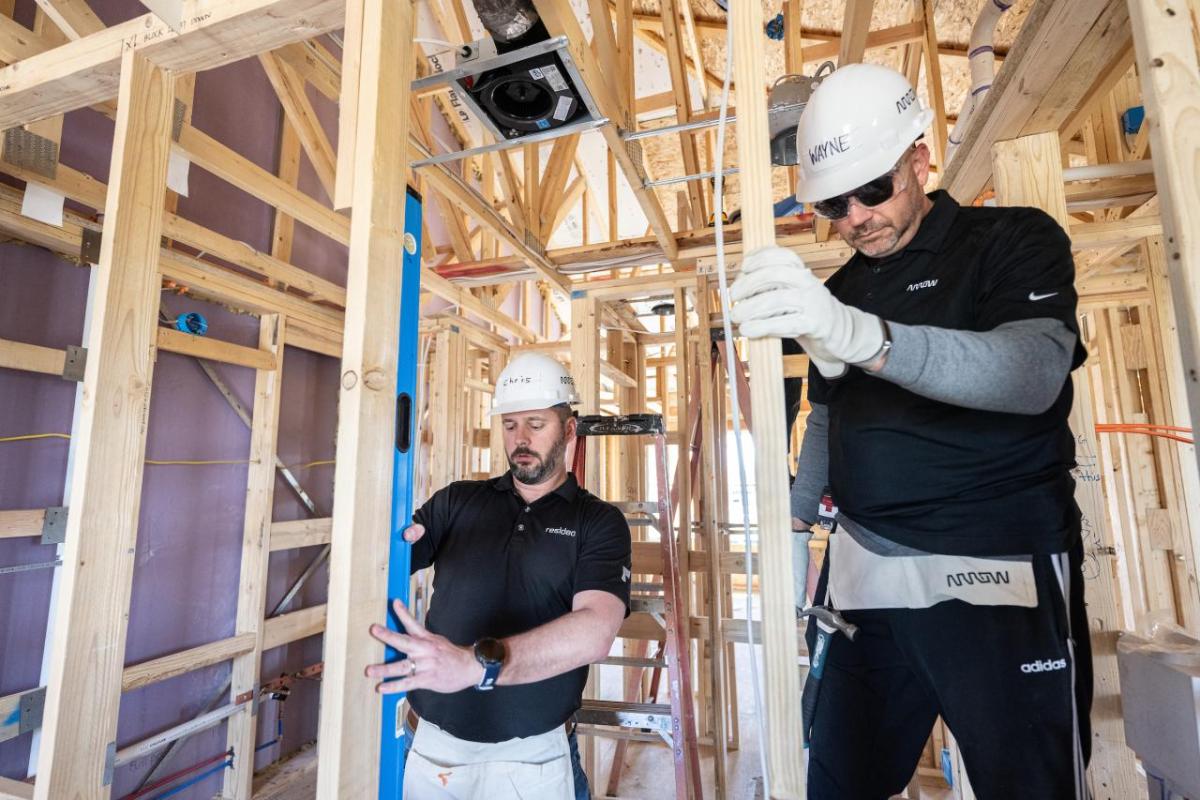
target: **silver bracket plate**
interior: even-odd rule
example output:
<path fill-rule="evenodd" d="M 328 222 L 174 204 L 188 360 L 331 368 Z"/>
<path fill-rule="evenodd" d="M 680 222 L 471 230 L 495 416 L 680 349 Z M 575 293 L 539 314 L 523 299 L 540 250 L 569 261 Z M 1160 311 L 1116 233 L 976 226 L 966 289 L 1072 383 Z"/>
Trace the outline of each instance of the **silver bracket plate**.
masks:
<path fill-rule="evenodd" d="M 47 687 L 40 687 L 23 694 L 19 702 L 19 713 L 18 732 L 22 734 L 39 729 L 42 723 Z"/>
<path fill-rule="evenodd" d="M 66 539 L 66 530 L 68 515 L 68 508 L 64 506 L 50 507 L 46 509 L 42 528 L 41 539 L 41 544 L 63 544 Z"/>
<path fill-rule="evenodd" d="M 19 127 L 15 127 L 4 131 L 3 150 L 3 160 L 8 163 L 35 173 L 52 180 L 56 177 L 56 171 L 59 158 L 59 146 L 57 142 Z"/>
<path fill-rule="evenodd" d="M 111 785 L 115 769 L 116 755 L 116 746 L 115 741 L 107 744 L 102 785 L 107 786 Z"/>
<path fill-rule="evenodd" d="M 178 142 L 180 138 L 185 120 L 187 106 L 179 99 L 175 97 L 173 109 L 172 130 L 172 140 Z"/>
<path fill-rule="evenodd" d="M 88 264 L 99 264 L 100 257 L 102 234 L 100 230 L 85 227 L 82 231 L 80 249 L 80 260 Z"/>
<path fill-rule="evenodd" d="M 69 345 L 66 349 L 66 356 L 62 376 L 64 380 L 79 382 L 83 381 L 86 367 L 87 355 L 87 349 L 79 346 Z"/>

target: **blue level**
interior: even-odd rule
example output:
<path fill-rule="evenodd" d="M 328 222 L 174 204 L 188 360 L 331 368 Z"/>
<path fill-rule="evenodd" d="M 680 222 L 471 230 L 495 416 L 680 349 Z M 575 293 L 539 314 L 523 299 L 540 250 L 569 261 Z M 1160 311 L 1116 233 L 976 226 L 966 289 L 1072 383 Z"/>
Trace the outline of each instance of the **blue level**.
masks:
<path fill-rule="evenodd" d="M 412 481 L 416 421 L 413 400 L 416 391 L 419 329 L 420 255 L 421 248 L 422 208 L 420 196 L 410 187 L 407 192 L 404 221 L 405 225 L 400 318 L 392 512 L 388 580 L 388 626 L 394 630 L 401 630 L 398 621 L 391 609 L 393 599 L 408 603 L 410 579 L 410 545 L 403 540 L 402 533 L 410 523 L 413 510 Z M 406 747 L 401 714 L 401 694 L 383 695 L 382 743 L 380 759 L 379 800 L 401 800 Z M 384 658 L 389 662 L 397 660 L 401 654 L 388 646 Z"/>

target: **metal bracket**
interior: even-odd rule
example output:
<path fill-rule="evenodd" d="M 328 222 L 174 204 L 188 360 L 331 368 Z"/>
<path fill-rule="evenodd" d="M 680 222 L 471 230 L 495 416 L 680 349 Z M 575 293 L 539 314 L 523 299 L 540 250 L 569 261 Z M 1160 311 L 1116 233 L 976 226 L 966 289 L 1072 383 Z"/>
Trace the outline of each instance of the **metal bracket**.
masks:
<path fill-rule="evenodd" d="M 81 346 L 69 345 L 66 349 L 66 356 L 62 376 L 64 380 L 79 382 L 83 381 L 86 367 L 87 355 L 87 349 Z"/>
<path fill-rule="evenodd" d="M 39 729 L 42 723 L 47 689 L 43 686 L 23 694 L 20 698 L 19 705 L 19 712 L 18 733 L 22 734 Z"/>
<path fill-rule="evenodd" d="M 710 342 L 720 342 L 725 341 L 725 334 L 723 326 L 710 327 Z"/>
<path fill-rule="evenodd" d="M 250 713 L 251 717 L 256 717 L 258 714 L 262 698 L 261 691 L 261 686 L 256 684 L 253 690 L 253 696 L 251 702 Z"/>
<path fill-rule="evenodd" d="M 10 164 L 36 173 L 51 180 L 55 179 L 57 166 L 59 159 L 59 146 L 57 142 L 33 133 L 23 128 L 15 127 L 4 131 L 3 152 L 3 160 Z"/>
<path fill-rule="evenodd" d="M 64 506 L 46 508 L 41 536 L 41 544 L 63 544 L 66 540 L 66 529 L 68 517 L 68 508 Z"/>
<path fill-rule="evenodd" d="M 176 98 L 174 100 L 172 124 L 172 140 L 178 142 L 180 138 L 186 115 L 187 107 L 180 99 Z"/>
<path fill-rule="evenodd" d="M 80 247 L 80 260 L 89 264 L 98 264 L 100 259 L 102 233 L 100 230 L 84 227 L 82 231 Z"/>
<path fill-rule="evenodd" d="M 114 741 L 107 744 L 102 785 L 107 786 L 111 785 L 115 769 L 116 755 L 116 743 Z"/>

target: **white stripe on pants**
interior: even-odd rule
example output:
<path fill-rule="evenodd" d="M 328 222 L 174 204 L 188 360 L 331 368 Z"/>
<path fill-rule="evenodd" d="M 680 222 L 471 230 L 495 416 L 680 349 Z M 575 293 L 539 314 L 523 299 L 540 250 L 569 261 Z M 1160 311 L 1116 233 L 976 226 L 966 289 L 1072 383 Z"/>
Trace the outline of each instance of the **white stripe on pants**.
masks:
<path fill-rule="evenodd" d="M 573 776 L 566 734 L 562 726 L 542 734 L 495 743 L 472 742 L 454 737 L 427 720 L 420 720 L 405 767 L 403 797 L 407 800 L 574 800 Z"/>

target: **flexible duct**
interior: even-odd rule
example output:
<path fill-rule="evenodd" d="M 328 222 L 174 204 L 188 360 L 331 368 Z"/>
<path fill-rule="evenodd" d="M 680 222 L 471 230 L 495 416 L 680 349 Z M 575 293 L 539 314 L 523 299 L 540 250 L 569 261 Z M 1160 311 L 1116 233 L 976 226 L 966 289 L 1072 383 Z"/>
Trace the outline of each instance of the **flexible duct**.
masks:
<path fill-rule="evenodd" d="M 507 44 L 523 37 L 537 24 L 539 17 L 530 0 L 473 0 L 473 4 L 484 27 L 498 43 Z"/>
<path fill-rule="evenodd" d="M 946 161 L 949 162 L 965 134 L 970 118 L 982 102 L 992 84 L 995 72 L 995 62 L 993 44 L 995 29 L 1001 17 L 1011 6 L 1000 0 L 987 0 L 972 29 L 968 55 L 971 74 L 971 86 L 970 93 L 949 136 L 946 152 Z"/>

